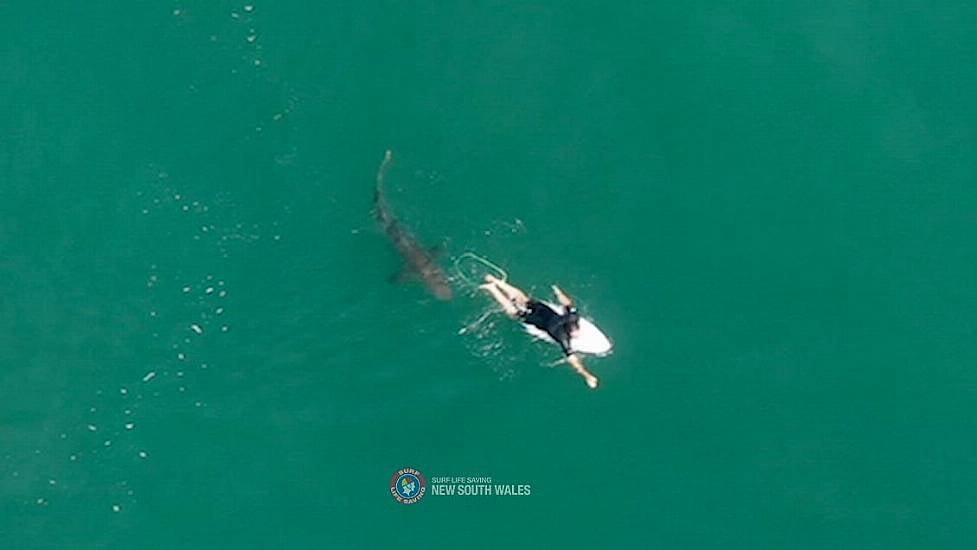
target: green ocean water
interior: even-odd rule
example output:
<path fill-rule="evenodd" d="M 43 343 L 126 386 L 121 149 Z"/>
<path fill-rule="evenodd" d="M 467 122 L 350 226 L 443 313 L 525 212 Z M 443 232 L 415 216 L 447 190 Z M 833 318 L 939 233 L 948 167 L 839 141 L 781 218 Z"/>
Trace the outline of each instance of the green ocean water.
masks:
<path fill-rule="evenodd" d="M 12 3 L 0 9 L 0 548 L 607 548 L 974 548 L 977 540 L 977 7 L 973 2 L 830 2 L 748 3 L 139 2 Z M 533 342 L 500 315 L 488 315 L 491 302 L 457 284 L 455 300 L 438 303 L 419 285 L 389 283 L 401 262 L 370 214 L 374 174 L 386 148 L 396 155 L 387 181 L 391 208 L 425 245 L 444 244 L 444 269 L 469 250 L 503 265 L 513 282 L 542 296 L 558 282 L 615 341 L 612 356 L 587 360 L 603 384 L 595 393 L 558 360 L 557 348 Z M 430 494 L 408 507 L 390 497 L 389 477 L 405 465 L 436 476 L 476 476 L 532 487 L 529 496 L 446 496 Z"/>

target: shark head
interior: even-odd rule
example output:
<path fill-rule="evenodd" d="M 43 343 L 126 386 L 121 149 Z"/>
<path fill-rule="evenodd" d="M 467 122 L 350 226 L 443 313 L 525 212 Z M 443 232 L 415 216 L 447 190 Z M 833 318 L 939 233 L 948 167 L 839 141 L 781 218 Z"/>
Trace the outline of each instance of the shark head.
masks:
<path fill-rule="evenodd" d="M 430 263 L 421 270 L 421 275 L 426 287 L 434 296 L 440 300 L 450 300 L 453 296 L 453 291 L 443 272 L 434 263 Z"/>
<path fill-rule="evenodd" d="M 453 297 L 453 293 L 452 289 L 444 277 L 438 274 L 438 276 L 429 278 L 426 280 L 428 289 L 440 300 L 449 300 Z"/>

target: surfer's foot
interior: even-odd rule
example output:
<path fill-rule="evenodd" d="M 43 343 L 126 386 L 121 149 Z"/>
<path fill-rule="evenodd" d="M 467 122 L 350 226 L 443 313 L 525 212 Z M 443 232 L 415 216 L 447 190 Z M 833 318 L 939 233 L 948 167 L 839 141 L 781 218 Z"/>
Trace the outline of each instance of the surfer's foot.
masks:
<path fill-rule="evenodd" d="M 484 280 L 487 281 L 483 284 L 479 285 L 479 288 L 486 290 L 488 290 L 491 288 L 497 288 L 497 284 L 498 279 L 491 275 L 485 275 Z"/>

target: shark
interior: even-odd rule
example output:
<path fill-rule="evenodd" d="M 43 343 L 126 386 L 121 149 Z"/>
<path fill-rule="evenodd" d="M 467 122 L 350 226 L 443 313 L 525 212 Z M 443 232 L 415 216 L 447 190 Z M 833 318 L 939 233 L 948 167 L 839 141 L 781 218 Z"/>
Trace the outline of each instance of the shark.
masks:
<path fill-rule="evenodd" d="M 392 152 L 387 150 L 377 173 L 374 197 L 374 210 L 378 221 L 405 263 L 400 279 L 412 276 L 420 279 L 431 294 L 440 300 L 448 300 L 452 298 L 453 292 L 446 275 L 436 260 L 436 249 L 422 246 L 413 234 L 402 225 L 391 212 L 383 191 L 384 176 L 392 159 Z"/>

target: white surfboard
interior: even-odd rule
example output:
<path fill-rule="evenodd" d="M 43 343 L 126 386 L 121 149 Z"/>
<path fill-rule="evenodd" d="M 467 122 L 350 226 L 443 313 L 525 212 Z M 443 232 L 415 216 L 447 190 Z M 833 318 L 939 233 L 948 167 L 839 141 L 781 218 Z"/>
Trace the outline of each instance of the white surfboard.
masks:
<path fill-rule="evenodd" d="M 571 338 L 570 345 L 572 351 L 592 355 L 607 355 L 612 349 L 612 344 L 606 335 L 592 322 L 586 318 L 580 317 L 579 328 L 576 334 Z M 556 343 L 546 332 L 532 325 L 524 324 L 525 329 L 534 337 Z M 543 302 L 555 311 L 561 314 L 565 312 L 563 306 L 547 302 Z"/>

